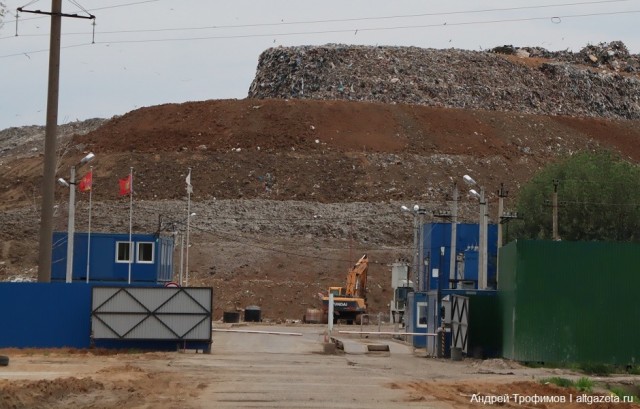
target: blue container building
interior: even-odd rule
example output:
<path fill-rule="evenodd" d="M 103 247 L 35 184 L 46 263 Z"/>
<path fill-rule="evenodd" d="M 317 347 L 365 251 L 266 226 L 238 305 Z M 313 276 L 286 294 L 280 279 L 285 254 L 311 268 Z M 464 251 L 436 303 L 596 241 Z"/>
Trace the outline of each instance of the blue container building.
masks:
<path fill-rule="evenodd" d="M 456 241 L 456 277 L 460 277 L 459 282 L 450 282 L 451 227 L 451 223 L 428 223 L 423 225 L 424 243 L 424 255 L 426 263 L 425 274 L 429 275 L 427 290 L 431 290 L 455 288 L 478 288 L 478 258 L 479 228 L 478 224 L 461 223 L 457 224 Z M 497 255 L 497 225 L 491 223 L 488 227 L 487 268 L 487 284 L 489 289 L 496 289 Z M 424 282 L 425 277 L 421 277 L 419 281 Z"/>
<path fill-rule="evenodd" d="M 72 281 L 86 281 L 88 274 L 90 282 L 127 282 L 129 278 L 129 266 L 131 262 L 131 282 L 142 283 L 164 283 L 172 281 L 173 275 L 173 257 L 174 241 L 172 236 L 164 236 L 153 234 L 132 234 L 130 243 L 128 233 L 88 233 L 78 232 L 74 236 L 74 243 L 72 275 Z M 51 281 L 65 282 L 66 277 L 67 253 L 68 236 L 66 232 L 53 232 Z"/>

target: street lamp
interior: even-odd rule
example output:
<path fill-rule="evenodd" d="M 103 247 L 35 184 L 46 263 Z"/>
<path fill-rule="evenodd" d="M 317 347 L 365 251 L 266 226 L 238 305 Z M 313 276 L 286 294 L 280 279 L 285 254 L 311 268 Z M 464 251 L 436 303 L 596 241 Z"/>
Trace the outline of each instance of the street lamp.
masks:
<path fill-rule="evenodd" d="M 422 225 L 423 225 L 423 217 L 426 213 L 426 209 L 422 208 L 416 204 L 411 210 L 406 206 L 401 206 L 401 210 L 404 212 L 409 212 L 413 214 L 414 218 L 414 255 L 413 259 L 414 275 L 414 287 L 421 291 L 427 290 L 427 281 L 426 276 L 424 273 L 424 265 L 422 261 L 424 258 L 424 237 Z M 421 280 L 424 276 L 425 280 Z"/>
<path fill-rule="evenodd" d="M 58 178 L 58 183 L 61 185 L 69 188 L 69 199 L 68 222 L 67 254 L 66 267 L 66 275 L 65 279 L 66 283 L 72 283 L 74 245 L 75 225 L 75 200 L 76 178 L 76 167 L 81 166 L 93 160 L 96 156 L 92 153 L 89 153 L 76 164 L 71 166 L 69 183 L 62 178 Z"/>
<path fill-rule="evenodd" d="M 188 286 L 189 278 L 189 250 L 190 244 L 189 240 L 190 226 L 190 221 L 191 217 L 195 216 L 197 214 L 194 212 L 189 212 L 187 216 L 187 227 L 186 238 L 187 242 L 186 247 L 186 264 L 185 268 L 186 272 L 186 281 L 185 286 Z M 181 274 L 180 281 L 181 279 L 180 283 L 182 286 L 182 276 Z"/>
<path fill-rule="evenodd" d="M 485 195 L 485 190 L 483 186 L 479 186 L 475 180 L 468 175 L 464 175 L 463 179 L 465 183 L 471 186 L 478 186 L 480 190 L 480 192 L 470 188 L 469 193 L 478 199 L 480 207 L 479 228 L 479 246 L 478 269 L 478 289 L 487 289 L 487 262 L 488 224 L 488 204 Z"/>

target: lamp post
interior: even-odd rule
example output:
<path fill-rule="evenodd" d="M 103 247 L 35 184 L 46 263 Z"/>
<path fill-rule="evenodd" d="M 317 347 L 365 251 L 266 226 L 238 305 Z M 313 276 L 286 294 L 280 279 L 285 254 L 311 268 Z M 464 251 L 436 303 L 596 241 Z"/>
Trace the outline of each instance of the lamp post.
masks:
<path fill-rule="evenodd" d="M 443 264 L 443 260 L 445 253 L 445 247 L 441 245 L 440 250 L 440 257 L 439 264 L 437 286 L 436 288 L 439 292 L 440 288 L 440 277 L 441 273 L 444 273 Z"/>
<path fill-rule="evenodd" d="M 185 265 L 186 279 L 185 286 L 189 287 L 188 286 L 189 280 L 189 252 L 190 244 L 189 240 L 190 226 L 190 221 L 191 217 L 195 216 L 197 214 L 194 212 L 189 212 L 187 216 L 187 220 L 186 241 L 186 248 Z M 182 279 L 182 274 L 181 276 L 181 281 Z M 182 285 L 182 281 L 180 284 Z"/>
<path fill-rule="evenodd" d="M 423 208 L 416 204 L 411 210 L 405 206 L 401 206 L 401 210 L 405 212 L 411 212 L 414 217 L 414 255 L 413 259 L 414 277 L 414 288 L 418 288 L 418 291 L 423 291 L 427 289 L 427 279 L 424 273 L 424 234 L 422 226 L 423 226 L 423 217 L 426 213 L 426 209 Z M 420 280 L 423 278 L 424 276 L 424 280 Z"/>
<path fill-rule="evenodd" d="M 69 198 L 68 221 L 67 253 L 66 266 L 66 275 L 65 279 L 66 283 L 71 283 L 73 278 L 73 268 L 74 246 L 75 224 L 75 201 L 76 179 L 76 167 L 86 164 L 95 158 L 94 153 L 88 153 L 78 164 L 72 165 L 70 172 L 70 179 L 68 183 L 62 178 L 58 178 L 58 183 L 69 188 Z"/>
<path fill-rule="evenodd" d="M 470 189 L 469 193 L 479 199 L 480 210 L 479 221 L 479 246 L 478 269 L 478 289 L 487 289 L 487 244 L 488 240 L 487 236 L 488 230 L 488 204 L 485 195 L 485 190 L 483 186 L 478 186 L 481 192 L 478 192 L 474 189 Z M 478 185 L 476 181 L 468 175 L 464 175 L 463 179 L 469 186 L 476 186 Z"/>

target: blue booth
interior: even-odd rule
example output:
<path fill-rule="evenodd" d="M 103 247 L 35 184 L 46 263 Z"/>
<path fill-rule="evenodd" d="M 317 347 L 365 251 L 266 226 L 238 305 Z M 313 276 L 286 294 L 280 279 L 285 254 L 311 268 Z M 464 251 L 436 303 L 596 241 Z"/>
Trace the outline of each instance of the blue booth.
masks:
<path fill-rule="evenodd" d="M 132 234 L 130 243 L 128 233 L 88 233 L 78 232 L 74 236 L 72 275 L 72 281 L 111 282 L 125 282 L 129 281 L 139 283 L 163 283 L 172 281 L 173 273 L 173 260 L 174 240 L 172 236 L 164 236 L 153 234 Z M 51 281 L 64 282 L 66 278 L 67 262 L 67 250 L 68 236 L 66 232 L 53 232 Z"/>

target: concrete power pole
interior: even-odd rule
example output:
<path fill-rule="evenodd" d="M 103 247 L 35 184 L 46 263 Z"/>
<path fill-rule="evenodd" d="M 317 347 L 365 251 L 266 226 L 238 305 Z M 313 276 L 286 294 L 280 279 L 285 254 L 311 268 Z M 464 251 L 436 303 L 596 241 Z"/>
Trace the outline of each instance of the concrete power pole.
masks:
<path fill-rule="evenodd" d="M 488 202 L 485 196 L 485 191 L 484 187 L 480 187 L 480 217 L 479 219 L 480 223 L 479 227 L 480 235 L 479 239 L 478 276 L 478 289 L 487 289 L 487 264 L 488 230 Z"/>
<path fill-rule="evenodd" d="M 50 33 L 50 47 L 49 66 L 47 108 L 45 134 L 44 163 L 42 185 L 42 198 L 39 243 L 38 282 L 51 282 L 51 276 L 53 217 L 54 194 L 56 165 L 57 131 L 59 85 L 60 51 L 61 27 L 61 0 L 52 0 L 51 24 Z"/>
<path fill-rule="evenodd" d="M 449 275 L 450 283 L 449 288 L 456 288 L 457 279 L 456 272 L 456 258 L 457 226 L 457 220 L 458 198 L 458 190 L 457 183 L 454 182 L 452 196 L 451 223 L 451 233 L 450 256 L 450 268 Z"/>
<path fill-rule="evenodd" d="M 62 14 L 62 0 L 52 0 L 51 12 L 36 10 L 28 10 L 18 6 L 17 11 L 22 12 L 47 15 L 51 15 L 50 42 L 47 105 L 45 133 L 44 160 L 42 186 L 42 197 L 39 239 L 38 277 L 38 282 L 51 282 L 51 276 L 53 217 L 54 195 L 56 165 L 57 138 L 60 64 L 61 25 L 62 17 L 95 19 L 94 15 L 82 16 L 75 14 Z"/>
<path fill-rule="evenodd" d="M 502 223 L 504 215 L 504 200 L 508 195 L 508 191 L 506 191 L 504 187 L 504 183 L 500 183 L 500 188 L 498 192 L 499 202 L 498 207 L 499 205 L 498 212 L 498 234 L 497 245 L 498 249 L 502 247 L 503 243 L 503 238 Z"/>
<path fill-rule="evenodd" d="M 418 216 L 417 211 L 415 211 L 413 216 L 414 220 L 414 237 L 413 262 L 412 266 L 413 272 L 413 286 L 416 290 L 420 290 L 418 279 L 419 275 L 419 255 L 420 251 L 419 248 L 420 244 L 419 237 L 419 220 Z"/>
<path fill-rule="evenodd" d="M 556 178 L 553 180 L 554 190 L 552 197 L 552 239 L 555 241 L 559 240 L 558 229 L 558 188 L 559 182 Z"/>
<path fill-rule="evenodd" d="M 426 214 L 426 210 L 420 207 L 418 211 L 419 229 L 419 240 L 418 271 L 418 279 L 419 287 L 420 291 L 427 291 L 429 288 L 429 274 L 426 274 L 425 270 L 424 255 L 424 215 Z"/>

